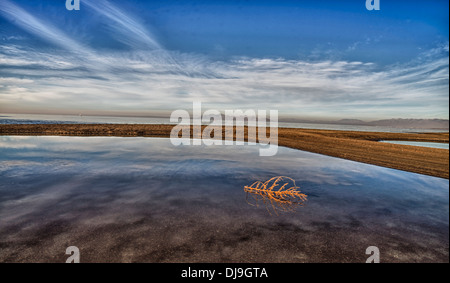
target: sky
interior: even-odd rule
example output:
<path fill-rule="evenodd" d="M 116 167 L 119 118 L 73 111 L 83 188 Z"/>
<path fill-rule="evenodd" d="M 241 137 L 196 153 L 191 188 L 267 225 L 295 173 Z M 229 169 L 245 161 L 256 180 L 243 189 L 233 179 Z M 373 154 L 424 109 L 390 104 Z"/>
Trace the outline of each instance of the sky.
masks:
<path fill-rule="evenodd" d="M 145 0 L 136 1 L 80 0 L 80 10 L 66 10 L 65 0 L 0 0 L 0 113 L 150 115 L 170 112 L 177 109 L 192 109 L 192 102 L 201 102 L 204 109 L 254 109 L 279 110 L 279 115 L 309 119 L 354 119 L 371 120 L 397 118 L 432 118 L 449 119 L 449 30 L 448 1 L 380 0 L 380 10 L 367 11 L 365 0 L 334 1 L 191 1 Z"/>

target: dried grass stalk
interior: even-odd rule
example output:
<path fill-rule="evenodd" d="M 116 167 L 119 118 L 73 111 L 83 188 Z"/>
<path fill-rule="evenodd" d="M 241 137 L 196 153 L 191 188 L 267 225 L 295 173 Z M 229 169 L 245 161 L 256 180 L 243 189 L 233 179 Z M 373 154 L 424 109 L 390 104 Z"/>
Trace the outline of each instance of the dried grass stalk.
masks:
<path fill-rule="evenodd" d="M 252 184 L 253 185 L 243 187 L 246 194 L 246 200 L 250 205 L 259 206 L 259 202 L 262 201 L 270 215 L 271 213 L 269 207 L 278 215 L 277 211 L 293 212 L 299 206 L 303 206 L 305 201 L 307 200 L 307 195 L 299 191 L 293 179 L 285 176 L 278 176 L 270 179 L 265 182 L 257 181 Z M 253 203 L 249 202 L 249 194 L 255 202 Z"/>

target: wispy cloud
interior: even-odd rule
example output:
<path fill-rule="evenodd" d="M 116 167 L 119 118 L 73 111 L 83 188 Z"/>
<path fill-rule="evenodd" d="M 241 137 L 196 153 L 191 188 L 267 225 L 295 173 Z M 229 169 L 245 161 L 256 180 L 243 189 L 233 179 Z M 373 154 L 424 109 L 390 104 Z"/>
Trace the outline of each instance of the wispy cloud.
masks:
<path fill-rule="evenodd" d="M 0 3 L 0 13 L 12 22 L 26 31 L 65 49 L 85 56 L 90 53 L 87 48 L 71 38 L 67 36 L 60 30 L 54 26 L 41 20 L 36 18 L 25 10 L 7 0 L 2 0 Z"/>
<path fill-rule="evenodd" d="M 51 24 L 37 19 L 24 10 L 9 1 L 5 0 L 0 3 L 0 14 L 26 31 L 64 49 L 59 52 L 35 49 L 27 46 L 9 44 L 0 46 L 0 111 L 15 109 L 40 109 L 44 111 L 51 108 L 74 112 L 87 110 L 96 111 L 112 110 L 129 112 L 162 109 L 169 110 L 192 107 L 192 101 L 199 100 L 206 106 L 222 109 L 239 108 L 261 108 L 279 109 L 280 113 L 308 116 L 369 118 L 378 117 L 403 117 L 440 118 L 448 117 L 449 66 L 448 61 L 448 43 L 425 52 L 418 58 L 408 63 L 379 67 L 371 62 L 336 60 L 319 60 L 315 61 L 259 58 L 236 58 L 232 60 L 216 61 L 204 55 L 166 51 L 152 34 L 134 17 L 126 13 L 110 2 L 87 0 L 82 2 L 95 13 L 102 16 L 130 48 L 128 51 L 97 51 L 76 41 Z"/>
<path fill-rule="evenodd" d="M 123 42 L 133 47 L 143 47 L 155 49 L 162 49 L 162 47 L 151 33 L 131 15 L 129 15 L 115 6 L 115 5 L 108 1 L 102 0 L 84 0 L 82 5 L 86 5 L 95 10 L 98 14 L 106 17 L 111 20 L 114 26 L 114 30 L 117 35 L 117 38 Z"/>
<path fill-rule="evenodd" d="M 173 70 L 173 65 L 163 61 L 152 61 L 156 57 L 150 52 L 111 54 L 104 53 L 96 61 L 115 62 L 115 69 L 106 69 L 90 77 L 73 58 L 51 54 L 16 52 L 17 58 L 0 54 L 0 62 L 14 71 L 8 72 L 14 77 L 26 73 L 27 77 L 34 78 L 34 84 L 30 85 L 16 80 L 1 80 L 3 86 L 0 101 L 5 105 L 19 102 L 16 97 L 20 94 L 22 104 L 30 103 L 38 107 L 44 107 L 49 103 L 68 108 L 94 109 L 124 109 L 129 111 L 151 109 L 173 109 L 190 107 L 193 100 L 200 100 L 206 104 L 218 108 L 276 108 L 289 113 L 313 113 L 317 115 L 337 115 L 344 112 L 346 116 L 365 117 L 368 112 L 392 116 L 401 115 L 428 115 L 430 109 L 439 109 L 444 116 L 448 97 L 448 63 L 445 59 L 439 58 L 408 65 L 395 65 L 382 71 L 376 71 L 376 66 L 370 63 L 338 61 L 307 62 L 294 60 L 242 58 L 238 60 L 217 62 L 198 55 L 172 54 L 184 69 L 195 75 L 186 75 Z M 36 67 L 32 69 L 27 65 L 16 64 L 19 62 L 27 62 Z M 20 85 L 22 89 L 16 89 Z"/>

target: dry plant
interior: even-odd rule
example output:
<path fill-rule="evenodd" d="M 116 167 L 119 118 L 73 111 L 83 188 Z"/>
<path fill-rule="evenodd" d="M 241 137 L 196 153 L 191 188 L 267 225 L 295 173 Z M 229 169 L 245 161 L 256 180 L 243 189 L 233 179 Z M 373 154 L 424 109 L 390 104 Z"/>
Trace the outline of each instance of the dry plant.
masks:
<path fill-rule="evenodd" d="M 246 194 L 246 200 L 249 205 L 259 206 L 259 202 L 262 201 L 266 208 L 271 215 L 269 205 L 278 216 L 277 210 L 293 212 L 297 206 L 302 206 L 307 199 L 307 195 L 300 192 L 293 179 L 285 176 L 278 176 L 270 179 L 265 182 L 257 181 L 252 184 L 253 185 L 243 187 Z M 255 202 L 253 203 L 249 202 L 249 193 Z"/>

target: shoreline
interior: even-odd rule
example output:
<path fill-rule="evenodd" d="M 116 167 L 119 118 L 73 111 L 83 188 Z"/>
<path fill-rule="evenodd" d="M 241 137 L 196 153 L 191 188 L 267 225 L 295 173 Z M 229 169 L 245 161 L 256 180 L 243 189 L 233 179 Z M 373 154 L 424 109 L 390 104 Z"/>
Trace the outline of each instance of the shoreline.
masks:
<path fill-rule="evenodd" d="M 427 142 L 436 142 L 449 143 L 449 133 L 405 133 L 369 132 L 291 128 L 278 128 L 278 145 L 300 150 L 321 154 L 379 166 L 442 178 L 449 179 L 449 150 L 378 142 L 380 140 L 393 140 Z M 160 124 L 12 124 L 1 124 L 0 129 L 0 136 L 107 136 L 130 137 L 156 137 L 169 138 L 171 130 L 176 125 Z M 247 128 L 243 140 L 248 141 Z M 222 128 L 222 136 L 225 137 L 225 128 Z M 270 129 L 266 129 L 268 134 Z"/>

